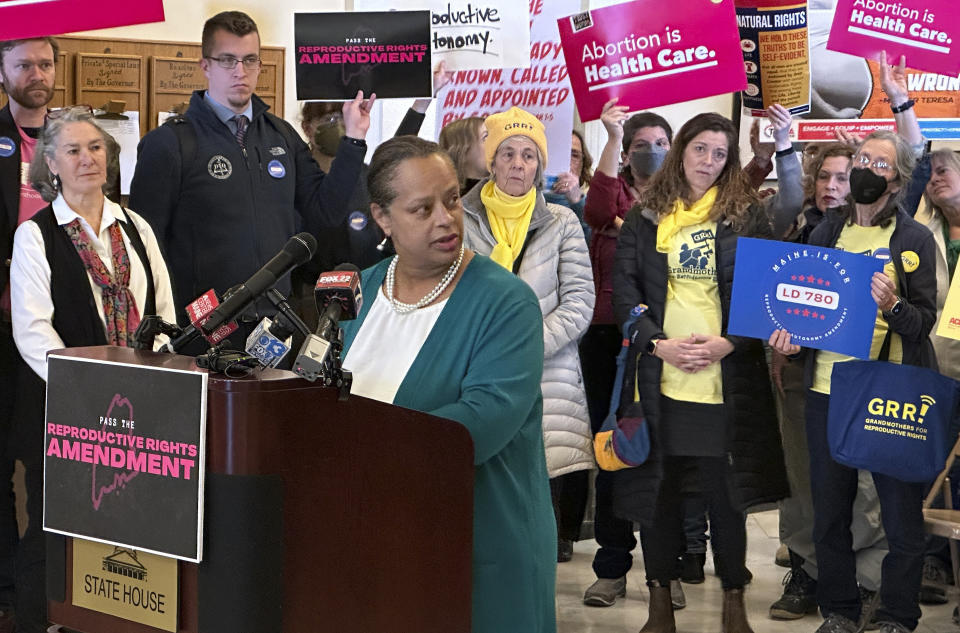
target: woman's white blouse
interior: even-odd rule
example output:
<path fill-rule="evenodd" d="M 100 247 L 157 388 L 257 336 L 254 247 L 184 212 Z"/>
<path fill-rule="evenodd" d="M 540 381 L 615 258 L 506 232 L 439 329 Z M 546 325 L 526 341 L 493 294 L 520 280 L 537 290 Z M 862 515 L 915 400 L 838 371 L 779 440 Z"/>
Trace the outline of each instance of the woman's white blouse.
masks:
<path fill-rule="evenodd" d="M 66 347 L 52 324 L 54 310 L 50 285 L 51 273 L 40 228 L 34 221 L 26 221 L 19 226 L 15 234 L 10 273 L 11 311 L 14 340 L 23 359 L 45 381 L 47 376 L 46 354 L 50 350 Z M 159 316 L 170 323 L 176 323 L 176 318 L 169 276 L 155 236 L 148 223 L 135 212 L 127 211 L 143 242 L 150 262 L 154 280 L 156 310 Z M 60 196 L 52 204 L 58 225 L 66 225 L 78 217 L 106 269 L 112 273 L 109 228 L 123 214 L 119 205 L 105 198 L 99 231 L 95 231 L 86 221 L 72 210 Z M 129 285 L 142 319 L 147 292 L 147 283 L 145 270 L 126 233 L 122 232 L 131 265 Z M 102 291 L 91 279 L 90 283 L 93 296 L 99 315 L 103 319 Z M 166 337 L 157 337 L 156 349 L 166 342 Z"/>
<path fill-rule="evenodd" d="M 353 374 L 352 394 L 388 403 L 392 403 L 401 384 L 434 326 L 447 300 L 401 315 L 394 310 L 381 289 L 377 293 L 364 321 L 356 335 L 342 366 Z"/>

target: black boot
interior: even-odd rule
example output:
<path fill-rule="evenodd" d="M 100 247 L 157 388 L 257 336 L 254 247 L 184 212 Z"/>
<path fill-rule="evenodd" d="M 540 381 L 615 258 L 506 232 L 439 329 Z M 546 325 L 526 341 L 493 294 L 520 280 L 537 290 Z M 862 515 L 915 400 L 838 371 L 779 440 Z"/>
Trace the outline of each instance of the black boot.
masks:
<path fill-rule="evenodd" d="M 799 619 L 806 615 L 815 613 L 817 609 L 816 594 L 817 582 L 805 572 L 802 566 L 804 559 L 790 550 L 791 569 L 786 575 L 783 582 L 785 588 L 780 599 L 771 605 L 769 614 L 772 619 L 783 620 Z"/>

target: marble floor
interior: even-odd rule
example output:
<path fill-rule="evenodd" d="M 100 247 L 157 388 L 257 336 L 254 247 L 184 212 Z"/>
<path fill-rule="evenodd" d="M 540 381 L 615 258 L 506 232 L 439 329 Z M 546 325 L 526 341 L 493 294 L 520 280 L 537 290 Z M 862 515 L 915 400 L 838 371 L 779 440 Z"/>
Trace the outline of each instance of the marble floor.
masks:
<path fill-rule="evenodd" d="M 588 607 L 582 604 L 583 591 L 595 580 L 591 565 L 596 546 L 595 540 L 576 542 L 571 562 L 558 565 L 557 594 L 559 633 L 637 633 L 647 618 L 647 595 L 641 557 L 636 554 L 634 567 L 628 577 L 627 596 L 609 608 Z M 813 633 L 822 621 L 817 615 L 793 621 L 773 621 L 768 616 L 769 605 L 780 597 L 782 589 L 781 582 L 786 570 L 773 564 L 778 542 L 778 520 L 776 510 L 751 515 L 748 519 L 748 567 L 755 576 L 745 594 L 754 633 Z M 684 586 L 688 607 L 676 613 L 678 633 L 720 633 L 721 582 L 712 574 L 712 563 L 708 555 L 705 584 Z M 950 593 L 952 602 L 945 606 L 922 606 L 924 614 L 916 631 L 920 633 L 960 633 L 960 628 L 952 622 L 952 612 L 957 599 L 955 593 Z"/>

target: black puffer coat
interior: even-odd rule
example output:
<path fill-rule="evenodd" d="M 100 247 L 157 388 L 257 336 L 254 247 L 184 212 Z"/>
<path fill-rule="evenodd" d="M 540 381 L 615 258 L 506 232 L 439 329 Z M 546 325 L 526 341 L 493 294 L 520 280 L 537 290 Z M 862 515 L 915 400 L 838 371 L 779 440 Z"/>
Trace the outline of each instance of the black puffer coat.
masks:
<path fill-rule="evenodd" d="M 719 223 L 716 240 L 717 271 L 722 314 L 722 331 L 736 349 L 721 361 L 731 469 L 732 499 L 744 509 L 785 498 L 789 492 L 772 390 L 762 342 L 757 339 L 726 335 L 730 306 L 737 241 L 739 236 L 770 237 L 771 231 L 766 211 L 759 207 L 752 207 L 748 225 L 739 234 L 726 222 Z M 613 277 L 614 315 L 618 323 L 624 323 L 630 310 L 639 303 L 646 304 L 649 309 L 634 327 L 633 348 L 642 352 L 653 337 L 662 337 L 667 287 L 667 256 L 656 251 L 657 216 L 655 212 L 635 207 L 627 216 L 618 240 Z M 651 434 L 651 452 L 648 461 L 640 467 L 618 471 L 614 475 L 614 510 L 617 515 L 635 521 L 647 522 L 651 520 L 662 477 L 662 464 L 659 446 L 661 359 L 640 352 L 637 367 L 637 378 L 640 396 Z"/>

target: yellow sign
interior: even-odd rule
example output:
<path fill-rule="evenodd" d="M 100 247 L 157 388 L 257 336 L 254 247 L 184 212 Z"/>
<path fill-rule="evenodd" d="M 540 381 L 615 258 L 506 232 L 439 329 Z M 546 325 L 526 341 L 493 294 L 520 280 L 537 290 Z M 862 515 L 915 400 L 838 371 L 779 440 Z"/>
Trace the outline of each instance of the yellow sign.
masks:
<path fill-rule="evenodd" d="M 939 336 L 956 340 L 960 340 L 960 274 L 954 274 L 949 291 L 947 295 L 936 333 Z"/>
<path fill-rule="evenodd" d="M 116 546 L 78 539 L 73 539 L 73 604 L 78 606 L 175 633 L 177 629 L 178 597 L 178 575 L 177 560 Z"/>

